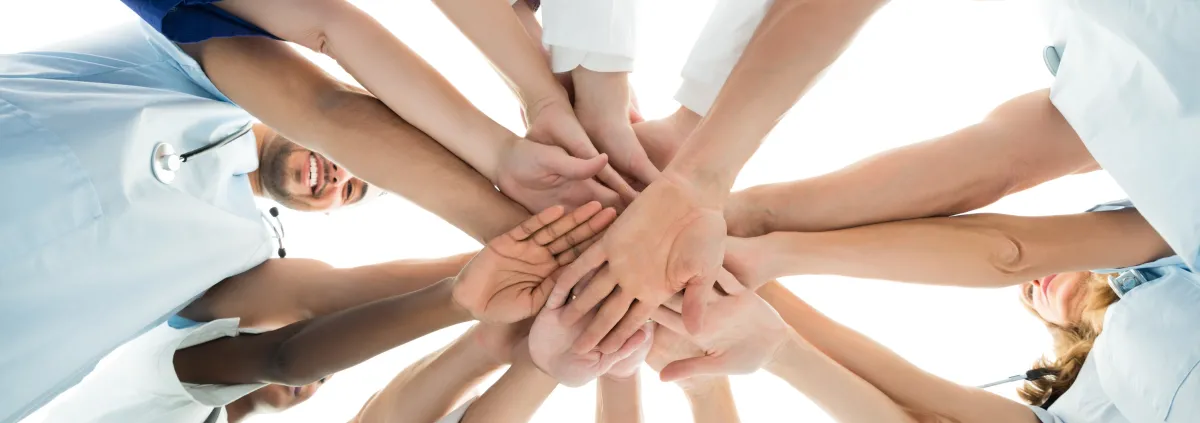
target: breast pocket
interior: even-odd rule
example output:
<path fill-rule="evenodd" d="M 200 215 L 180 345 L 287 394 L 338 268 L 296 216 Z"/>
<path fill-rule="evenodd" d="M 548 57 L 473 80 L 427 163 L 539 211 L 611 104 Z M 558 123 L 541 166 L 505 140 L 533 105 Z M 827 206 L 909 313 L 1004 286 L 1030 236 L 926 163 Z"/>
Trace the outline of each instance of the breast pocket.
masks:
<path fill-rule="evenodd" d="M 1161 278 L 1132 290 L 1110 308 L 1101 337 L 1097 339 L 1089 360 L 1095 359 L 1101 384 L 1120 412 L 1133 422 L 1200 422 L 1197 404 L 1200 400 L 1200 377 L 1195 371 L 1200 359 L 1200 279 L 1193 273 L 1178 267 L 1165 268 Z"/>
<path fill-rule="evenodd" d="M 102 208 L 90 179 L 72 150 L 54 134 L 38 124 L 29 114 L 5 101 L 0 100 L 0 181 L 6 188 L 0 196 L 0 268 L 18 259 L 32 255 L 61 237 L 89 224 L 102 216 Z"/>

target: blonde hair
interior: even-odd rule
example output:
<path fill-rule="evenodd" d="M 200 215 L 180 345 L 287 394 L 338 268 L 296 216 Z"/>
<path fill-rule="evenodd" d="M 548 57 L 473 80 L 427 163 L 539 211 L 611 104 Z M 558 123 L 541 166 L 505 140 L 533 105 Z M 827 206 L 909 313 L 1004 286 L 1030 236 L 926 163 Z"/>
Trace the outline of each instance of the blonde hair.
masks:
<path fill-rule="evenodd" d="M 1072 386 L 1093 346 L 1102 329 L 1104 314 L 1108 307 L 1120 299 L 1108 285 L 1107 278 L 1111 275 L 1091 273 L 1085 282 L 1087 292 L 1082 302 L 1083 312 L 1080 320 L 1065 326 L 1061 326 L 1043 321 L 1052 335 L 1054 358 L 1042 357 L 1034 363 L 1033 369 L 1049 369 L 1049 374 L 1041 378 L 1025 382 L 1018 390 L 1018 395 L 1032 405 L 1047 408 Z"/>

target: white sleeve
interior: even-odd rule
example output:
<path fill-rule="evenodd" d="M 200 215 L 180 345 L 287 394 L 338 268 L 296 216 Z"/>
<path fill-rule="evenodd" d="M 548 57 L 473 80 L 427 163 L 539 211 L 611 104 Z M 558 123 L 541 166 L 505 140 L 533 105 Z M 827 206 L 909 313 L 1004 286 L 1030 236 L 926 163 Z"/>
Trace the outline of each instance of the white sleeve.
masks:
<path fill-rule="evenodd" d="M 636 0 L 542 0 L 543 42 L 551 53 L 551 69 L 556 73 L 568 72 L 580 66 L 598 72 L 629 72 L 633 70 L 636 34 Z"/>
<path fill-rule="evenodd" d="M 751 38 L 772 4 L 774 0 L 719 0 L 715 8 L 697 40 L 682 71 L 683 82 L 676 94 L 676 100 L 683 106 L 702 116 L 706 115 L 732 70 L 740 58 Z"/>

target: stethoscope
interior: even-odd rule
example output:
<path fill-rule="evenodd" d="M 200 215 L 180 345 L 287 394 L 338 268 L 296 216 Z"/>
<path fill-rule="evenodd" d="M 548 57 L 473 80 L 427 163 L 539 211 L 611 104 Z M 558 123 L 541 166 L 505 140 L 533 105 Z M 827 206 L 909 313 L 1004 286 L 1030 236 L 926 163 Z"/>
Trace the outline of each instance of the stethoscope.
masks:
<path fill-rule="evenodd" d="M 253 130 L 253 122 L 249 122 L 235 132 L 216 141 L 182 154 L 176 154 L 176 150 L 170 143 L 160 142 L 153 147 L 151 161 L 151 168 L 153 176 L 162 183 L 169 185 L 174 181 L 176 174 L 189 159 L 224 146 L 240 138 Z M 286 257 L 286 251 L 283 244 L 284 233 L 283 226 L 278 217 L 279 213 L 278 208 L 272 206 L 266 214 L 260 210 L 261 218 L 271 227 L 279 246 L 277 253 L 280 258 Z"/>

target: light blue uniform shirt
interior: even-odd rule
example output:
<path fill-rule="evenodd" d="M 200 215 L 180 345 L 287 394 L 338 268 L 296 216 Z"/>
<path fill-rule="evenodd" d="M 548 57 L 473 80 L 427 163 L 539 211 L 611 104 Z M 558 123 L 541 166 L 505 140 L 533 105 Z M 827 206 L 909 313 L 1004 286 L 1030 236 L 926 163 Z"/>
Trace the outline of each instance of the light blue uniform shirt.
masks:
<path fill-rule="evenodd" d="M 0 379 L 8 387 L 0 397 L 0 422 L 17 421 L 77 382 L 109 351 L 160 323 L 217 282 L 264 262 L 273 250 L 273 241 L 257 210 L 246 174 L 258 166 L 253 133 L 188 161 L 170 186 L 159 182 L 151 174 L 152 149 L 157 142 L 171 142 L 180 153 L 202 146 L 232 133 L 253 119 L 216 90 L 194 61 L 158 33 L 140 22 L 37 52 L 0 56 L 0 176 L 8 188 L 0 205 Z"/>
<path fill-rule="evenodd" d="M 1047 0 L 1053 49 L 1047 52 L 1047 63 L 1056 75 L 1051 91 L 1051 101 L 1074 129 L 1098 163 L 1114 178 L 1153 227 L 1188 266 L 1197 271 L 1200 258 L 1200 196 L 1193 192 L 1200 182 L 1200 56 L 1200 2 L 1192 0 Z"/>
<path fill-rule="evenodd" d="M 1083 423 L 1200 422 L 1200 330 L 1200 276 L 1190 270 L 1177 255 L 1130 268 L 1094 270 L 1098 273 L 1116 273 L 1117 291 L 1122 298 L 1107 309 L 1103 328 L 1073 385 L 1047 410 L 1033 408 L 1043 423 Z M 1126 202 L 1101 206 L 1093 210 L 1110 210 L 1130 205 Z"/>

